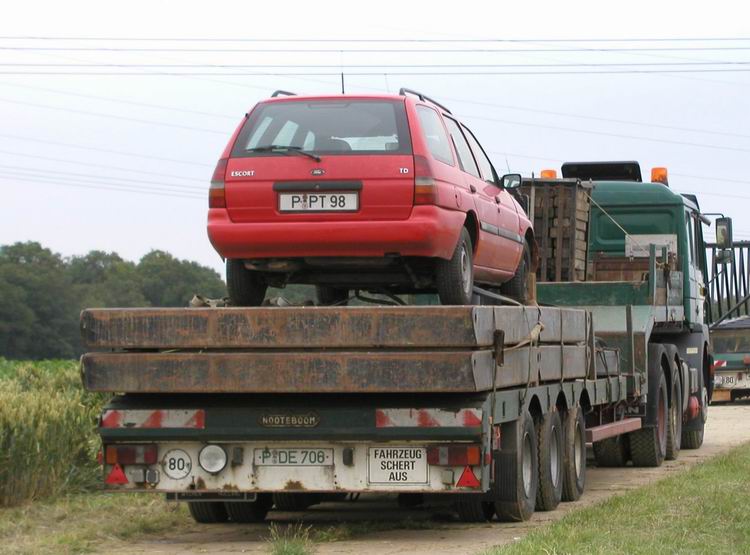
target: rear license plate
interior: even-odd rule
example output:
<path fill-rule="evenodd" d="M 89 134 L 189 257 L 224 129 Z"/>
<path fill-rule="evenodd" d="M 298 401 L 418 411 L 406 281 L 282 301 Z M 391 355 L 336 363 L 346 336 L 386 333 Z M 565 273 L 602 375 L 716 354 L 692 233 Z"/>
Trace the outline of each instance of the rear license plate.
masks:
<path fill-rule="evenodd" d="M 358 193 L 354 192 L 347 193 L 283 193 L 279 195 L 279 210 L 282 212 L 322 212 L 355 211 L 359 209 L 359 200 Z"/>
<path fill-rule="evenodd" d="M 257 466 L 328 466 L 333 465 L 333 449 L 329 448 L 275 448 L 271 449 L 254 449 L 254 464 Z"/>
<path fill-rule="evenodd" d="M 368 464 L 368 480 L 370 484 L 385 484 L 389 485 L 408 484 L 426 484 L 428 480 L 428 467 L 426 459 L 426 452 L 425 448 L 403 447 L 371 447 L 369 451 Z"/>

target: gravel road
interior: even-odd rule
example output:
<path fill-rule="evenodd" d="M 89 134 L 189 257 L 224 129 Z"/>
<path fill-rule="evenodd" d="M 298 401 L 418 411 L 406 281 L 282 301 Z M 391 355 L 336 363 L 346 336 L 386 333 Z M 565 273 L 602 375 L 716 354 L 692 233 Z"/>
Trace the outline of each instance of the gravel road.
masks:
<path fill-rule="evenodd" d="M 425 529 L 407 529 L 362 533 L 350 540 L 317 544 L 315 552 L 322 555 L 331 554 L 371 555 L 402 554 L 459 555 L 476 553 L 490 547 L 515 541 L 534 528 L 559 519 L 569 511 L 596 503 L 622 492 L 656 481 L 750 440 L 750 402 L 710 407 L 704 446 L 698 450 L 683 450 L 678 460 L 666 462 L 661 468 L 627 468 L 609 469 L 589 468 L 586 492 L 579 502 L 562 504 L 554 511 L 535 514 L 530 521 L 518 524 L 498 523 L 471 525 L 455 522 L 446 514 L 425 509 L 413 510 L 399 509 L 393 500 L 378 498 L 351 503 L 326 503 L 303 513 L 270 513 L 269 520 L 281 524 L 294 522 L 302 516 L 305 524 L 325 529 L 342 522 L 426 520 Z M 194 531 L 171 536 L 159 536 L 118 546 L 109 544 L 106 552 L 135 553 L 268 553 L 268 523 L 253 525 L 195 525 Z"/>

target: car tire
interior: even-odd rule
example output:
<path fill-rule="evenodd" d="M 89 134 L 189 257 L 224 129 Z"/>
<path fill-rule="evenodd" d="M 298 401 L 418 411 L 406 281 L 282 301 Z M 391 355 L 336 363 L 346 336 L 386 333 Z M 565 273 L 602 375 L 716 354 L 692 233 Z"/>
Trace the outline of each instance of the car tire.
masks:
<path fill-rule="evenodd" d="M 316 286 L 316 294 L 319 306 L 346 306 L 349 298 L 349 290 L 336 288 L 325 286 Z"/>
<path fill-rule="evenodd" d="M 264 301 L 267 288 L 267 284 L 259 273 L 246 269 L 242 260 L 234 259 L 227 259 L 226 264 L 226 278 L 229 301 L 231 306 L 242 306 L 246 307 L 255 306 L 260 306 Z"/>
<path fill-rule="evenodd" d="M 501 285 L 501 293 L 515 300 L 520 303 L 524 304 L 529 300 L 528 287 L 528 274 L 531 263 L 531 255 L 528 243 L 524 240 L 523 247 L 523 251 L 522 256 L 515 274 L 512 279 Z"/>
<path fill-rule="evenodd" d="M 437 262 L 435 279 L 439 298 L 442 305 L 466 305 L 471 304 L 473 293 L 473 249 L 470 236 L 466 228 L 462 228 L 456 248 L 450 260 L 439 259 Z"/>

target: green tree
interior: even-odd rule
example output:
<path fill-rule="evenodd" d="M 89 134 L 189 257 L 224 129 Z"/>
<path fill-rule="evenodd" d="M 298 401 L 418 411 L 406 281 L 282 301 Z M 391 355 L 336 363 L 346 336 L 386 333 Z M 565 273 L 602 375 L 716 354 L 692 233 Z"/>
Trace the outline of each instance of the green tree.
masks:
<path fill-rule="evenodd" d="M 221 298 L 226 296 L 226 287 L 218 273 L 195 262 L 177 259 L 170 254 L 163 251 L 154 250 L 144 256 L 136 267 L 142 280 L 142 291 L 147 301 L 153 306 L 186 306 L 195 293 L 211 298 Z"/>
<path fill-rule="evenodd" d="M 127 307 L 148 306 L 149 304 L 142 292 L 143 281 L 135 263 L 123 260 L 117 253 L 108 253 L 101 251 L 91 251 L 87 255 L 70 258 L 67 270 L 76 290 L 82 307 L 92 308 L 103 307 Z"/>

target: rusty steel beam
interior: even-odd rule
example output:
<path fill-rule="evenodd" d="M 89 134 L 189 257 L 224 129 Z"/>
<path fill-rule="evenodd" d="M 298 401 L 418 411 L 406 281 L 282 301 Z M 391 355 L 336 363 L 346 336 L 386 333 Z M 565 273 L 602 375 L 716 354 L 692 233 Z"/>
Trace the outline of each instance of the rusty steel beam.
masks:
<path fill-rule="evenodd" d="M 82 372 L 84 385 L 89 391 L 106 392 L 154 393 L 308 393 L 344 392 L 351 393 L 421 392 L 476 392 L 479 386 L 489 387 L 485 379 L 492 374 L 494 363 L 492 350 L 478 351 L 425 351 L 368 353 L 364 352 L 321 352 L 165 353 L 90 353 L 82 356 Z M 478 384 L 474 374 L 485 377 L 484 384 Z"/>
<path fill-rule="evenodd" d="M 233 308 L 93 309 L 82 311 L 81 330 L 84 343 L 90 349 L 187 349 L 322 348 L 426 347 L 474 347 L 491 346 L 493 342 L 493 307 L 342 307 Z"/>
<path fill-rule="evenodd" d="M 586 429 L 586 442 L 591 443 L 637 430 L 642 428 L 642 422 L 641 418 L 625 418 L 618 421 L 597 426 Z"/>

